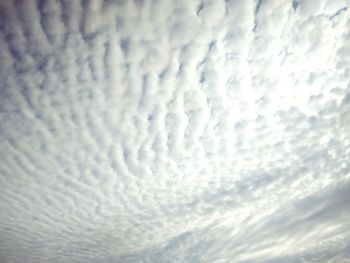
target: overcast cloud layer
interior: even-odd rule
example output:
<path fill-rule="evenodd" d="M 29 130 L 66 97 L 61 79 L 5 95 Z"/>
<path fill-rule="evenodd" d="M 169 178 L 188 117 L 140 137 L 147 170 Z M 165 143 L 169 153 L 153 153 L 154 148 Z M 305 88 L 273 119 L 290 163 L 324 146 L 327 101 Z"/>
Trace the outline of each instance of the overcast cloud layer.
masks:
<path fill-rule="evenodd" d="M 29 1 L 1 0 L 0 8 L 0 262 L 65 262 L 146 262 L 222 263 L 241 262 L 350 262 L 350 2 L 346 0 L 181 0 Z"/>

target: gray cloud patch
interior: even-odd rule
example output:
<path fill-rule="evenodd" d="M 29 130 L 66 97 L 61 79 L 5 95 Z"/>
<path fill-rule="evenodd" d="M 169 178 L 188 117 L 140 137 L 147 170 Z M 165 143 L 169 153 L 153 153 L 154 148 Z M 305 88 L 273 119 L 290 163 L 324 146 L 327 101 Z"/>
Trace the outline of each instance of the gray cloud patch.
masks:
<path fill-rule="evenodd" d="M 350 143 L 349 133 L 349 1 L 311 0 L 285 1 L 270 0 L 254 1 L 151 1 L 25 1 L 3 0 L 0 5 L 0 261 L 5 262 L 310 262 L 350 262 L 349 214 L 347 207 L 349 200 Z"/>

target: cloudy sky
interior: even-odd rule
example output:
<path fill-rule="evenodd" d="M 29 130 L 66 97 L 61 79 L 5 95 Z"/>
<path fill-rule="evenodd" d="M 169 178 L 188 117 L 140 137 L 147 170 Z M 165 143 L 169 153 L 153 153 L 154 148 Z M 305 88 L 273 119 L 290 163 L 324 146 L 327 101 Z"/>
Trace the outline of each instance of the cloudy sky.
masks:
<path fill-rule="evenodd" d="M 142 263 L 282 263 L 291 262 L 344 263 L 350 260 L 350 0 L 344 0 L 48 0 L 1 0 L 0 5 L 0 263 L 88 263 L 93 262 Z"/>

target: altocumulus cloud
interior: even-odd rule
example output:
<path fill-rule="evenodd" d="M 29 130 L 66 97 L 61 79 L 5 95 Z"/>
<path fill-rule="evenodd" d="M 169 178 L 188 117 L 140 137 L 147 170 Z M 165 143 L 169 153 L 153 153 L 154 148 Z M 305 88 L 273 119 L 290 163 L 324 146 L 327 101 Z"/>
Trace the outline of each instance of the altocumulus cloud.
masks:
<path fill-rule="evenodd" d="M 190 263 L 201 262 L 350 262 L 350 30 L 350 2 L 346 0 L 189 0 L 135 0 L 29 1 L 2 0 L 0 6 L 0 260 L 5 263 L 16 262 L 186 262 Z"/>

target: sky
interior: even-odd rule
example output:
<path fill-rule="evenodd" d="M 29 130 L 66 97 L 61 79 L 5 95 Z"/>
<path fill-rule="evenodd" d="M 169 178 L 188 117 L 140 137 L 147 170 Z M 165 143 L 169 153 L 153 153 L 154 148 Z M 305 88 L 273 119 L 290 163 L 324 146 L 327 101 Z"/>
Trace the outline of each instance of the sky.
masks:
<path fill-rule="evenodd" d="M 350 259 L 350 0 L 144 0 L 1 0 L 0 5 L 0 263 L 91 263 L 95 262 L 140 263 L 347 263 Z"/>

